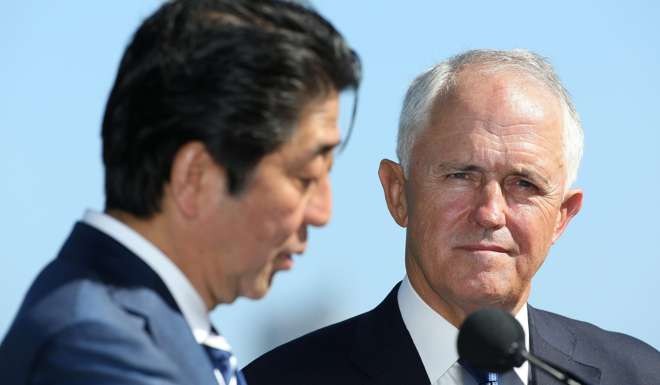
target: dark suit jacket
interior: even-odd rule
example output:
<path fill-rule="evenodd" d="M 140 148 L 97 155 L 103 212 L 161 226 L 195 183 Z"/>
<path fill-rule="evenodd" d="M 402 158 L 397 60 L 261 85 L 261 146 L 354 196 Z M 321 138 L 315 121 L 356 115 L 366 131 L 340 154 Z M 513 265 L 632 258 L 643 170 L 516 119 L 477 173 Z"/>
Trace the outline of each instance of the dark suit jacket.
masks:
<path fill-rule="evenodd" d="M 217 385 L 209 358 L 197 343 L 173 298 L 159 277 L 143 262 L 118 242 L 86 224 L 78 223 L 55 260 L 42 271 L 29 290 L 15 319 L 0 347 L 0 383 L 5 385 L 44 384 L 119 384 L 152 385 L 188 384 Z"/>
<path fill-rule="evenodd" d="M 316 331 L 279 347 L 255 360 L 244 369 L 249 385 L 328 385 L 333 384 L 388 385 L 421 385 L 430 383 L 418 353 L 401 317 L 397 301 L 398 284 L 380 305 L 368 312 L 331 326 Z M 530 349 L 533 353 L 569 370 L 594 385 L 660 385 L 660 353 L 644 343 L 626 335 L 604 331 L 592 325 L 529 307 Z M 532 369 L 532 376 L 535 383 L 541 385 L 560 384 L 545 374 Z M 438 341 L 438 343 L 456 343 L 453 341 Z"/>

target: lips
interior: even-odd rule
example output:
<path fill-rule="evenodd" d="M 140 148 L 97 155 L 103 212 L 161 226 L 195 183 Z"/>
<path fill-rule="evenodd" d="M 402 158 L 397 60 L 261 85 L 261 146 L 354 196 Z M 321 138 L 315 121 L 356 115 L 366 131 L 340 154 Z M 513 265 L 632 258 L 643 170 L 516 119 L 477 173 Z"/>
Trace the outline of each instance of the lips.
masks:
<path fill-rule="evenodd" d="M 295 263 L 293 259 L 293 255 L 294 254 L 285 252 L 286 253 L 279 253 L 275 259 L 275 266 L 276 270 L 288 270 L 292 269 Z"/>
<path fill-rule="evenodd" d="M 458 247 L 460 249 L 472 252 L 486 251 L 487 252 L 509 253 L 511 249 L 495 244 L 475 244 L 471 245 L 466 245 Z"/>
<path fill-rule="evenodd" d="M 275 270 L 288 270 L 292 269 L 295 263 L 293 259 L 293 255 L 301 255 L 305 250 L 305 244 L 301 244 L 294 247 L 289 247 L 278 253 L 274 260 L 274 264 Z"/>

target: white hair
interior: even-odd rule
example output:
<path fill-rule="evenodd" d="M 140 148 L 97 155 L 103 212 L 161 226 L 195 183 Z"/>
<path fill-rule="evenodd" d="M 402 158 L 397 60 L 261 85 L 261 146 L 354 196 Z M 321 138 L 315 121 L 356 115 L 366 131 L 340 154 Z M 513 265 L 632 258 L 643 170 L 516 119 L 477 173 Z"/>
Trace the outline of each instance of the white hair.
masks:
<path fill-rule="evenodd" d="M 507 51 L 489 50 L 471 50 L 455 56 L 434 66 L 417 77 L 410 86 L 405 97 L 399 123 L 397 143 L 397 155 L 405 173 L 409 175 L 409 166 L 410 154 L 417 135 L 430 124 L 434 103 L 449 93 L 456 84 L 456 75 L 468 65 L 475 65 L 482 69 L 494 72 L 505 70 L 513 70 L 527 74 L 538 80 L 554 93 L 558 98 L 563 110 L 563 148 L 566 171 L 566 189 L 571 187 L 576 178 L 583 151 L 583 132 L 579 117 L 568 93 L 561 83 L 553 68 L 546 58 L 521 48 Z"/>

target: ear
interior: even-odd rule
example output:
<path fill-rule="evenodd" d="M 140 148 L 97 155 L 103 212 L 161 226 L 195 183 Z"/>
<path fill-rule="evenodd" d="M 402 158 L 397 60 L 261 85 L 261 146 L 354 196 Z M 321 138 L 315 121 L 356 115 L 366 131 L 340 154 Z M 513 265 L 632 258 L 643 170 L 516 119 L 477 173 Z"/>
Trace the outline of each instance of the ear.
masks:
<path fill-rule="evenodd" d="M 553 236 L 553 243 L 561 236 L 571 219 L 579 212 L 582 206 L 583 192 L 578 189 L 573 190 L 569 190 L 566 195 L 560 207 L 560 214 L 557 220 Z"/>
<path fill-rule="evenodd" d="M 383 159 L 380 163 L 378 174 L 382 185 L 388 209 L 394 220 L 402 227 L 407 227 L 408 217 L 405 190 L 405 177 L 401 165 L 388 159 Z"/>
<path fill-rule="evenodd" d="M 211 194 L 216 194 L 226 188 L 226 174 L 223 168 L 216 164 L 203 143 L 196 141 L 185 143 L 176 153 L 172 162 L 169 186 L 169 192 L 170 198 L 181 215 L 189 219 L 197 217 L 206 203 L 204 199 Z"/>

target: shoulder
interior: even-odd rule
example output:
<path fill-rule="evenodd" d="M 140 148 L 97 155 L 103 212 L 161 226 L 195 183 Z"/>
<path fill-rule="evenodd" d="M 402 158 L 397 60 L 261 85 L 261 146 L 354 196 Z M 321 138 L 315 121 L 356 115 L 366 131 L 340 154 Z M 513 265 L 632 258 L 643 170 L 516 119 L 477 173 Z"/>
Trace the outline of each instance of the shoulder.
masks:
<path fill-rule="evenodd" d="M 3 345 L 12 339 L 20 339 L 23 345 L 38 344 L 55 334 L 74 325 L 93 323 L 106 324 L 129 330 L 143 330 L 143 319 L 126 305 L 143 308 L 158 305 L 165 302 L 169 304 L 166 289 L 159 291 L 153 282 L 158 281 L 164 287 L 155 273 L 135 255 L 112 238 L 89 226 L 82 223 L 77 223 L 58 254 L 39 274 L 33 282 L 25 296 Z"/>
<path fill-rule="evenodd" d="M 622 333 L 605 330 L 593 324 L 573 319 L 553 313 L 541 310 L 534 309 L 529 313 L 533 323 L 544 330 L 543 334 L 551 334 L 562 329 L 567 331 L 574 337 L 573 355 L 584 362 L 601 369 L 605 377 L 616 377 L 624 379 L 630 383 L 660 383 L 660 352 L 648 344 L 634 337 Z"/>
<path fill-rule="evenodd" d="M 629 352 L 632 351 L 638 351 L 643 354 L 648 354 L 658 356 L 659 352 L 648 344 L 636 338 L 626 334 L 603 329 L 591 323 L 570 318 L 554 313 L 538 309 L 534 309 L 534 323 L 544 322 L 546 327 L 552 327 L 556 325 L 560 325 L 571 331 L 574 336 L 582 342 L 588 343 L 591 348 L 602 350 L 613 350 Z"/>
<path fill-rule="evenodd" d="M 109 384 L 128 383 L 139 385 L 173 385 L 179 382 L 179 374 L 176 370 L 176 363 L 156 347 L 146 334 L 137 334 L 111 323 L 91 319 L 73 324 L 49 336 L 34 354 L 28 368 L 17 376 L 24 376 L 25 383 L 42 384 L 58 383 L 63 380 L 74 378 L 81 383 Z M 9 383 L 22 383 L 23 380 Z"/>
<path fill-rule="evenodd" d="M 29 378 L 39 383 L 56 383 L 75 374 L 85 381 L 103 384 L 104 375 L 117 379 L 113 383 L 153 384 L 171 384 L 173 376 L 181 366 L 160 346 L 164 340 L 176 344 L 191 336 L 187 328 L 181 339 L 176 339 L 179 328 L 186 328 L 185 322 L 157 275 L 136 256 L 115 241 L 88 226 L 78 224 L 63 246 L 57 258 L 44 268 L 32 284 L 8 332 L 0 345 L 0 372 L 8 373 L 2 384 L 26 384 Z M 136 380 L 130 376 L 142 376 Z"/>
<path fill-rule="evenodd" d="M 320 329 L 293 340 L 266 353 L 252 362 L 243 369 L 249 384 L 254 385 L 264 384 L 283 385 L 307 384 L 313 381 L 317 384 L 350 383 L 345 381 L 352 375 L 359 375 L 351 362 L 350 353 L 358 332 L 368 320 L 371 312 L 368 312 Z"/>
<path fill-rule="evenodd" d="M 55 333 L 74 324 L 92 321 L 120 323 L 127 318 L 125 314 L 116 303 L 113 297 L 113 287 L 105 283 L 92 271 L 86 268 L 58 258 L 45 267 L 32 284 L 26 295 L 17 315 L 12 328 L 27 328 L 31 330 L 32 335 L 45 337 L 49 334 Z"/>
<path fill-rule="evenodd" d="M 248 382 L 252 385 L 305 385 L 312 383 L 319 385 L 342 383 L 347 384 L 365 384 L 376 369 L 389 364 L 378 361 L 383 359 L 383 349 L 397 350 L 392 345 L 410 347 L 414 348 L 411 341 L 406 341 L 405 330 L 398 308 L 396 296 L 399 285 L 397 284 L 379 305 L 367 312 L 310 333 L 274 349 L 255 360 L 244 369 Z M 385 343 L 385 336 L 393 336 L 388 342 L 404 340 L 401 344 Z M 407 351 L 396 352 L 397 356 L 404 355 Z"/>
<path fill-rule="evenodd" d="M 18 376 L 25 376 L 34 371 L 44 357 L 54 358 L 58 357 L 73 362 L 87 362 L 94 358 L 99 358 L 98 352 L 117 353 L 117 357 L 125 353 L 131 355 L 136 353 L 118 351 L 123 347 L 135 348 L 140 344 L 136 341 L 141 338 L 139 331 L 144 329 L 145 321 L 140 317 L 127 313 L 113 300 L 111 287 L 104 284 L 90 271 L 82 267 L 60 259 L 56 259 L 43 269 L 30 288 L 10 328 L 0 346 L 0 369 L 5 374 L 9 369 Z M 55 356 L 49 352 L 69 352 Z"/>
<path fill-rule="evenodd" d="M 320 329 L 293 340 L 272 350 L 253 361 L 244 370 L 249 384 L 304 384 L 309 382 L 311 378 L 316 378 L 320 381 L 326 381 L 351 367 L 349 353 L 358 331 L 370 313 L 365 313 L 349 319 Z"/>

